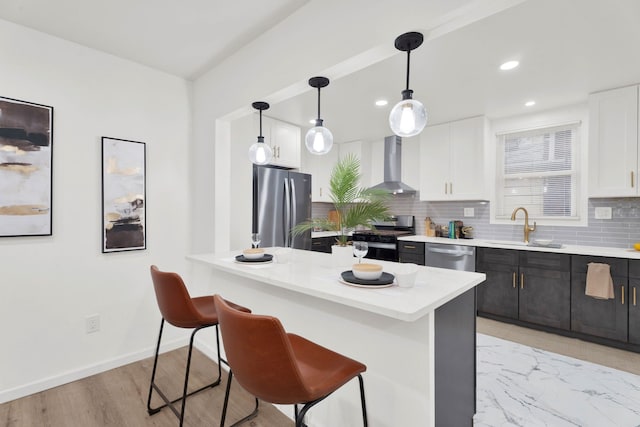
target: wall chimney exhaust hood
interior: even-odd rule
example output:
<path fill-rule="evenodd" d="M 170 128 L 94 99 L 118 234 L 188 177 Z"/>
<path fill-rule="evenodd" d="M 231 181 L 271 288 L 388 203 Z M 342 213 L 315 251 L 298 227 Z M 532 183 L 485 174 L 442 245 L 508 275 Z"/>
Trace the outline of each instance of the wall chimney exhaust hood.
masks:
<path fill-rule="evenodd" d="M 381 189 L 393 194 L 400 195 L 416 195 L 416 190 L 401 182 L 401 154 L 402 138 L 396 135 L 385 137 L 384 142 L 384 182 L 373 186 L 374 189 Z"/>

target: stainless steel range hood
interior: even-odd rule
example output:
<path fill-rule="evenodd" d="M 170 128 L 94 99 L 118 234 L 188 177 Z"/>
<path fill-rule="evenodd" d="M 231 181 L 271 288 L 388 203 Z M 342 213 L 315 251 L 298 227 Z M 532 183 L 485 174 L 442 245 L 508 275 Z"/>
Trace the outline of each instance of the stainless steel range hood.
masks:
<path fill-rule="evenodd" d="M 401 182 L 401 153 L 402 139 L 398 136 L 394 135 L 385 137 L 384 144 L 384 182 L 371 187 L 377 189 L 382 189 L 390 193 L 398 195 L 412 195 L 416 194 L 416 190 Z"/>

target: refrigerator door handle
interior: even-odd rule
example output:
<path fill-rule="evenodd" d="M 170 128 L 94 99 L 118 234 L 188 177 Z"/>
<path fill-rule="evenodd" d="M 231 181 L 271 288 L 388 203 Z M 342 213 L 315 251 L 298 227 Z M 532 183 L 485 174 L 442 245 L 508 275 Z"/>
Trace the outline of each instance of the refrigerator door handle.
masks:
<path fill-rule="evenodd" d="M 288 178 L 284 180 L 284 196 L 283 203 L 284 207 L 283 226 L 283 239 L 285 247 L 290 247 L 289 236 L 289 229 L 291 222 L 291 196 L 290 181 Z"/>
<path fill-rule="evenodd" d="M 290 178 L 290 189 L 291 193 L 290 202 L 291 212 L 290 219 L 287 230 L 286 230 L 289 241 L 288 247 L 293 247 L 293 236 L 291 231 L 294 225 L 294 218 L 297 218 L 297 209 L 296 190 L 295 183 L 294 179 Z"/>

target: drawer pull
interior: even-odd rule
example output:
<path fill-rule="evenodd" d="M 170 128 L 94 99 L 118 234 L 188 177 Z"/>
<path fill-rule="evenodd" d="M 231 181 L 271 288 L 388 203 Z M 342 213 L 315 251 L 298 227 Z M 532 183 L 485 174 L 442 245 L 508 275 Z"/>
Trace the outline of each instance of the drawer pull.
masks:
<path fill-rule="evenodd" d="M 516 274 L 517 273 L 513 272 L 512 284 L 513 288 L 516 288 Z"/>
<path fill-rule="evenodd" d="M 625 304 L 625 300 L 624 295 L 625 287 L 623 286 L 621 286 L 621 302 L 623 306 Z"/>
<path fill-rule="evenodd" d="M 525 274 L 521 273 L 521 289 L 524 289 L 524 275 Z"/>
<path fill-rule="evenodd" d="M 404 245 L 404 248 L 409 249 L 416 249 L 416 246 L 410 245 Z"/>

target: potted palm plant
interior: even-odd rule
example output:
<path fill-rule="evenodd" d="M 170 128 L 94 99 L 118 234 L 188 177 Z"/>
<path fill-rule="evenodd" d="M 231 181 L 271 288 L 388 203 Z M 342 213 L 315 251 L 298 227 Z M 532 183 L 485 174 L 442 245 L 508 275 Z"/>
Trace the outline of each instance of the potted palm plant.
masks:
<path fill-rule="evenodd" d="M 332 170 L 329 185 L 330 195 L 334 208 L 338 213 L 336 221 L 328 218 L 314 218 L 293 227 L 293 234 L 300 234 L 311 229 L 318 228 L 325 230 L 337 232 L 336 242 L 332 251 L 339 251 L 336 246 L 341 247 L 351 255 L 351 249 L 347 246 L 349 234 L 358 227 L 373 228 L 372 222 L 383 220 L 389 216 L 388 208 L 386 203 L 389 196 L 384 190 L 360 187 L 359 183 L 360 175 L 360 161 L 355 155 L 349 154 L 338 161 Z"/>

